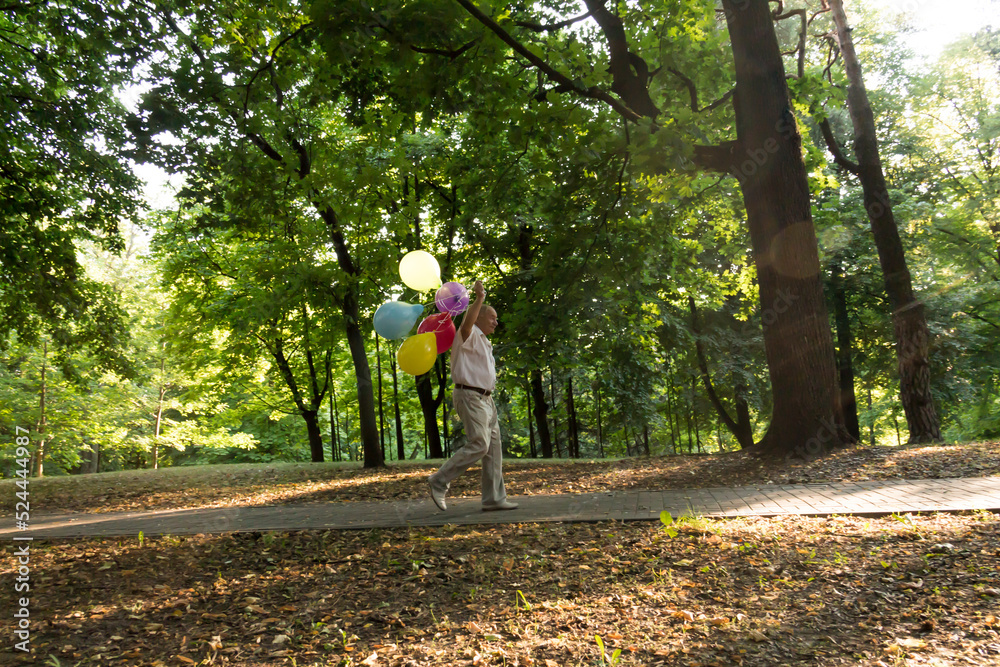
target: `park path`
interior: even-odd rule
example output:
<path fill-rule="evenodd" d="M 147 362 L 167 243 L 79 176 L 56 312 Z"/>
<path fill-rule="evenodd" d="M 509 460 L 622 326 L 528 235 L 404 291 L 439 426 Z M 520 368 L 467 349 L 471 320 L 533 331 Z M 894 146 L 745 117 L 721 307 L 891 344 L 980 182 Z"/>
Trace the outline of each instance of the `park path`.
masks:
<path fill-rule="evenodd" d="M 610 491 L 603 493 L 517 496 L 510 499 L 521 504 L 516 510 L 483 513 L 478 498 L 448 498 L 448 511 L 438 511 L 430 499 L 377 502 L 341 502 L 169 510 L 145 512 L 51 514 L 32 514 L 27 529 L 19 529 L 11 517 L 0 518 L 0 540 L 96 536 L 183 535 L 237 531 L 272 531 L 337 529 L 544 522 L 572 522 L 658 520 L 662 511 L 667 510 L 675 517 L 688 514 L 709 517 L 803 515 L 811 516 L 838 515 L 878 516 L 892 514 L 982 510 L 1000 511 L 1000 477 L 901 480 L 799 485 L 759 485 L 725 488 L 678 489 L 657 491 Z"/>

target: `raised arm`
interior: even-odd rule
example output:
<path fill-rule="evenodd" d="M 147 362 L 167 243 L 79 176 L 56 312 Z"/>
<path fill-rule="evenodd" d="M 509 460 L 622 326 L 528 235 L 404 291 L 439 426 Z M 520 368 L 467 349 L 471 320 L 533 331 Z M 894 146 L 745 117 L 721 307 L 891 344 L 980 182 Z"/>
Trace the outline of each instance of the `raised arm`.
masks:
<path fill-rule="evenodd" d="M 485 299 L 485 290 L 481 282 L 477 280 L 474 285 L 473 289 L 475 297 L 473 301 L 468 308 L 462 322 L 460 329 L 460 333 L 462 341 L 466 341 L 471 333 L 472 327 L 476 322 Z"/>

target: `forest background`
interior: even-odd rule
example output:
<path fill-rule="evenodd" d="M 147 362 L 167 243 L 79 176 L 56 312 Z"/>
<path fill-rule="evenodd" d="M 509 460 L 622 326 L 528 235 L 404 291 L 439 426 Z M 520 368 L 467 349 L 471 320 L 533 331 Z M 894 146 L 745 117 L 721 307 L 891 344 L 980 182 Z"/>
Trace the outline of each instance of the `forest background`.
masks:
<path fill-rule="evenodd" d="M 920 442 L 900 399 L 900 352 L 887 280 L 869 225 L 873 207 L 855 170 L 854 127 L 834 12 L 825 2 L 667 1 L 653 3 L 555 2 L 480 5 L 464 2 L 136 2 L 71 1 L 9 4 L 0 10 L 2 222 L 0 242 L 0 474 L 14 476 L 16 428 L 31 428 L 33 474 L 52 475 L 219 462 L 363 460 L 365 464 L 446 456 L 462 443 L 461 425 L 451 410 L 447 354 L 429 374 L 415 379 L 395 369 L 396 342 L 377 338 L 370 321 L 385 300 L 431 301 L 402 286 L 395 268 L 404 252 L 420 248 L 437 256 L 446 280 L 483 280 L 502 323 L 494 337 L 499 373 L 497 399 L 507 456 L 607 457 L 734 450 L 764 440 L 775 414 L 774 365 L 765 334 L 796 301 L 763 300 L 744 190 L 770 162 L 770 145 L 740 146 L 734 170 L 704 168 L 737 135 L 739 70 L 727 21 L 746 6 L 765 6 L 777 37 L 805 168 L 824 319 L 835 353 L 839 427 L 864 444 Z M 916 63 L 903 45 L 908 18 L 853 1 L 848 7 L 894 219 L 912 286 L 926 322 L 929 388 L 941 439 L 957 441 L 1000 436 L 1000 31 L 988 28 L 950 45 L 932 62 Z M 181 183 L 173 202 L 152 211 L 144 206 L 134 164 L 156 164 Z M 783 373 L 809 378 L 809 362 L 792 354 Z M 643 111 L 622 82 L 631 76 L 652 106 Z"/>

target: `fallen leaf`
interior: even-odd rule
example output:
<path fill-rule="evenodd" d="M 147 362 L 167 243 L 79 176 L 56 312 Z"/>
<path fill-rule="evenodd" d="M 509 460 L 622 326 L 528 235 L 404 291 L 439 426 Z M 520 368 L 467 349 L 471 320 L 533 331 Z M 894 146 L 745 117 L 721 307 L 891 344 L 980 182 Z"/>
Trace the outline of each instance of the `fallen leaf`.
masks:
<path fill-rule="evenodd" d="M 898 640 L 899 645 L 911 649 L 917 649 L 926 648 L 927 642 L 918 638 L 908 637 Z"/>

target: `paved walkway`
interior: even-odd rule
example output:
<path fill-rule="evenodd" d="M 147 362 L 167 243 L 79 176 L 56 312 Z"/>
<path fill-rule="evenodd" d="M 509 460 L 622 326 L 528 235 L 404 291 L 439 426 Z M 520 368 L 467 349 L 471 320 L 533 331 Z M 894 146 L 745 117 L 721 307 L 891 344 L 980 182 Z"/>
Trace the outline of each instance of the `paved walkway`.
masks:
<path fill-rule="evenodd" d="M 728 488 L 687 489 L 656 491 L 616 491 L 604 493 L 520 496 L 511 498 L 521 506 L 512 511 L 482 512 L 478 498 L 448 498 L 448 511 L 438 511 L 430 499 L 388 502 L 354 502 L 219 508 L 128 513 L 32 514 L 28 530 L 19 530 L 11 517 L 0 518 L 0 539 L 98 536 L 161 535 L 308 529 L 362 529 L 380 527 L 433 526 L 448 524 L 496 524 L 501 523 L 657 520 L 664 509 L 676 517 L 687 513 L 708 517 L 739 516 L 822 515 L 843 514 L 877 516 L 894 513 L 983 510 L 1000 511 L 1000 477 L 933 480 L 904 480 L 802 485 L 762 485 Z"/>

